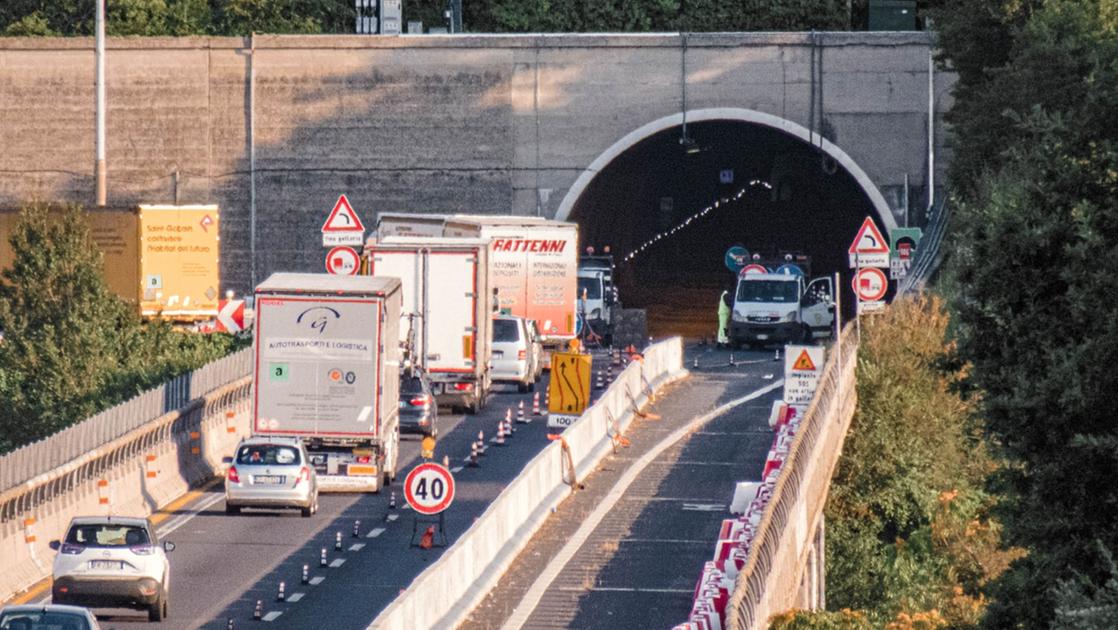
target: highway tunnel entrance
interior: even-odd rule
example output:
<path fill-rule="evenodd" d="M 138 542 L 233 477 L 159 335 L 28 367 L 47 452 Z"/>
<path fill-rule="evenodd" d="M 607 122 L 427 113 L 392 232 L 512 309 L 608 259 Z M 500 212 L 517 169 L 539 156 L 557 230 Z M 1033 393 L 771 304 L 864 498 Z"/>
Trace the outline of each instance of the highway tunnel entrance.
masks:
<path fill-rule="evenodd" d="M 617 281 L 623 306 L 648 309 L 650 335 L 714 336 L 717 324 L 717 306 L 721 291 L 735 283 L 735 276 L 724 264 L 726 250 L 737 243 L 768 258 L 795 251 L 812 257 L 810 276 L 841 273 L 844 320 L 853 313 L 847 250 L 865 216 L 873 216 L 883 231 L 892 227 L 893 220 L 879 215 L 880 195 L 862 186 L 868 179 L 859 170 L 855 176 L 827 151 L 773 126 L 737 120 L 708 120 L 688 123 L 685 137 L 681 125 L 661 129 L 624 149 L 593 175 L 574 201 L 566 218 L 580 224 L 580 243 L 600 250 L 608 244 L 617 262 Z"/>

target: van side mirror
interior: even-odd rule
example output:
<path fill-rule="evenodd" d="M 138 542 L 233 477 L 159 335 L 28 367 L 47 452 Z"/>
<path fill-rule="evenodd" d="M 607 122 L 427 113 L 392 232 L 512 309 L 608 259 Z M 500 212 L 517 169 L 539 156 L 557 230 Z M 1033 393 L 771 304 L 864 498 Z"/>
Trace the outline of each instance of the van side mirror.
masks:
<path fill-rule="evenodd" d="M 61 546 L 61 542 L 58 540 L 51 540 L 48 545 L 50 549 L 57 551 L 59 550 Z"/>
<path fill-rule="evenodd" d="M 165 541 L 163 544 L 164 551 L 168 553 L 173 552 L 175 548 L 175 544 L 173 542 Z"/>

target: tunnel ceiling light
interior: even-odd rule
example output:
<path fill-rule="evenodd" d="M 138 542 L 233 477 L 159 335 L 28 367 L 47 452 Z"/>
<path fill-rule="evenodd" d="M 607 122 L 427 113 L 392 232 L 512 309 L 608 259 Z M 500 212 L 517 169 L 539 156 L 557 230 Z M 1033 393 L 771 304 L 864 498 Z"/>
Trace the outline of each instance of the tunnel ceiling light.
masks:
<path fill-rule="evenodd" d="M 751 180 L 747 188 L 742 188 L 730 197 L 723 197 L 715 200 L 712 205 L 707 206 L 702 210 L 689 216 L 681 222 L 665 231 L 660 232 L 623 257 L 622 262 L 627 262 L 634 259 L 637 255 L 667 236 L 671 236 L 681 231 L 695 220 L 704 217 L 713 210 L 727 205 L 733 200 L 739 200 L 745 195 L 749 188 L 760 186 L 771 191 L 772 187 L 768 182 L 760 180 Z M 687 140 L 694 145 L 694 140 L 687 138 L 681 138 L 680 142 L 683 146 Z M 699 152 L 696 143 L 694 152 Z"/>
<path fill-rule="evenodd" d="M 691 155 L 699 153 L 702 149 L 694 139 L 685 135 L 679 139 L 679 144 L 683 147 L 686 154 Z"/>

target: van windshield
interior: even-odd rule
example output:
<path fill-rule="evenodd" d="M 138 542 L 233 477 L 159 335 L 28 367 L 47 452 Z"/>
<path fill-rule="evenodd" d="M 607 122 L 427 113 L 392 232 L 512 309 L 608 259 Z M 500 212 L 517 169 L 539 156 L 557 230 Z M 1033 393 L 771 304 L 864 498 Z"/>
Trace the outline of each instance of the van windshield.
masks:
<path fill-rule="evenodd" d="M 493 342 L 503 342 L 518 341 L 520 337 L 519 332 L 519 328 L 517 320 L 509 319 L 497 319 L 493 321 Z"/>
<path fill-rule="evenodd" d="M 798 283 L 794 281 L 768 280 L 744 280 L 739 283 L 736 302 L 745 302 L 792 303 L 799 301 L 798 288 Z"/>

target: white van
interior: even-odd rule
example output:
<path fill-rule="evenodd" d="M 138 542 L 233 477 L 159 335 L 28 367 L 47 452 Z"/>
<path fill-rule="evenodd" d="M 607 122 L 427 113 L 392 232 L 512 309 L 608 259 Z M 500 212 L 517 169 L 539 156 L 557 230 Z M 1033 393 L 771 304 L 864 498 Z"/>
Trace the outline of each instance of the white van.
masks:
<path fill-rule="evenodd" d="M 817 278 L 806 284 L 802 275 L 779 273 L 748 273 L 739 277 L 734 297 L 730 328 L 731 341 L 736 348 L 745 345 L 756 347 L 772 343 L 806 342 L 832 336 L 835 318 L 833 280 L 829 277 Z"/>

